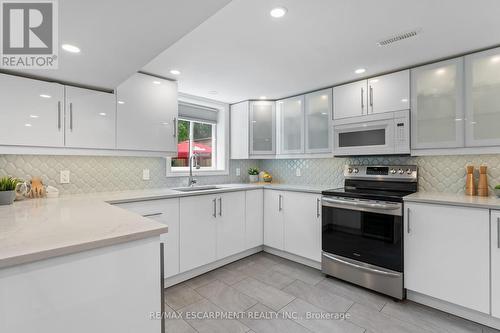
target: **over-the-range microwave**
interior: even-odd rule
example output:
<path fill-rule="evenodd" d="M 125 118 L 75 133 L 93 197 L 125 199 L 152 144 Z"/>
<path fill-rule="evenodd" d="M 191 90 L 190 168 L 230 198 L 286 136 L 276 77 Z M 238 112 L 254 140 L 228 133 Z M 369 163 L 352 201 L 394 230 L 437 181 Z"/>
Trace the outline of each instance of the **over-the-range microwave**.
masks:
<path fill-rule="evenodd" d="M 334 120 L 334 156 L 369 155 L 400 154 L 410 154 L 410 117 L 409 110 L 403 111 L 398 111 L 367 115 L 363 116 Z"/>

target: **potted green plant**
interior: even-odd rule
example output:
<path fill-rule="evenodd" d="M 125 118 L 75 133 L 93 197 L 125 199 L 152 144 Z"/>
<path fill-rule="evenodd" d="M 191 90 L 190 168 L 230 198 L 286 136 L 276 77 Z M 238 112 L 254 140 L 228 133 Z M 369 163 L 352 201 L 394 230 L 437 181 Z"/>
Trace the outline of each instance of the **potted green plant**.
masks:
<path fill-rule="evenodd" d="M 15 192 L 17 185 L 22 181 L 18 179 L 11 177 L 2 177 L 4 178 L 0 178 L 0 205 L 9 205 L 13 203 L 16 196 L 16 192 Z"/>
<path fill-rule="evenodd" d="M 252 167 L 248 169 L 249 179 L 251 183 L 255 183 L 258 182 L 259 178 L 259 169 L 255 167 Z"/>
<path fill-rule="evenodd" d="M 500 198 L 500 185 L 497 185 L 494 189 L 494 191 L 496 195 L 496 196 Z"/>

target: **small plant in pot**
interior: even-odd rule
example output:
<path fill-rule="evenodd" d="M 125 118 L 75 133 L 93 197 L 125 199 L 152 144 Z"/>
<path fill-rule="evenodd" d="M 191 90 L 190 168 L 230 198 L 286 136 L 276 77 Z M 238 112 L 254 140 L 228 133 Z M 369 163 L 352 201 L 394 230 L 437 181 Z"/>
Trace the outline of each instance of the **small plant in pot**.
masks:
<path fill-rule="evenodd" d="M 9 205 L 13 203 L 15 199 L 16 195 L 15 191 L 17 186 L 21 181 L 19 179 L 11 177 L 2 177 L 4 178 L 0 178 L 0 205 Z"/>
<path fill-rule="evenodd" d="M 248 169 L 249 179 L 251 183 L 255 183 L 258 182 L 259 178 L 259 169 L 254 167 Z"/>
<path fill-rule="evenodd" d="M 500 197 L 500 185 L 498 185 L 494 188 L 494 192 L 499 199 Z"/>

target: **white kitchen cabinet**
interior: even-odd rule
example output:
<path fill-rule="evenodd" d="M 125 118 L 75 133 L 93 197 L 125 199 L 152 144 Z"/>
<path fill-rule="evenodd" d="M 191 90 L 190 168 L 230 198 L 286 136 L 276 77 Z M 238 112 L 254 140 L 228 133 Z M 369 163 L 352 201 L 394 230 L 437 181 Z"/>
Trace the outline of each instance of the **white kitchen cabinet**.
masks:
<path fill-rule="evenodd" d="M 216 223 L 217 233 L 216 237 L 217 243 L 217 259 L 221 259 L 245 250 L 245 191 L 239 191 L 235 192 L 224 193 L 218 196 L 217 201 L 217 212 Z"/>
<path fill-rule="evenodd" d="M 118 204 L 114 205 L 116 206 L 131 211 L 145 217 L 153 219 L 168 226 L 168 233 L 160 235 L 160 239 L 164 244 L 164 274 L 166 278 L 173 276 L 179 273 L 179 201 L 178 197 L 173 199 L 152 200 Z"/>
<path fill-rule="evenodd" d="M 230 112 L 230 151 L 231 159 L 249 159 L 249 103 L 250 102 L 247 101 L 231 105 Z"/>
<path fill-rule="evenodd" d="M 280 140 L 279 149 L 279 154 L 291 154 L 304 153 L 304 134 L 305 130 L 304 105 L 304 95 L 294 97 L 282 100 L 276 102 L 277 108 L 277 113 L 279 121 L 279 127 L 278 131 Z"/>
<path fill-rule="evenodd" d="M 416 292 L 484 313 L 490 313 L 490 224 L 489 209 L 484 209 L 405 202 L 406 211 L 404 233 L 404 260 L 405 288 L 412 291 Z"/>
<path fill-rule="evenodd" d="M 449 60 L 420 67 L 411 70 L 411 97 L 412 149 L 447 148 L 455 148 L 464 147 L 464 118 L 463 95 L 463 57 Z"/>
<path fill-rule="evenodd" d="M 321 195 L 308 193 L 294 192 L 285 192 L 284 197 L 284 224 L 283 228 L 284 236 L 284 250 L 291 253 L 319 262 L 321 261 Z"/>
<path fill-rule="evenodd" d="M 333 140 L 332 135 L 332 110 L 333 106 L 332 101 L 332 88 L 310 93 L 305 95 L 305 151 L 307 154 L 314 153 L 331 153 Z"/>
<path fill-rule="evenodd" d="M 116 96 L 113 94 L 92 90 L 66 86 L 65 91 L 66 106 L 65 111 L 65 132 L 66 146 L 76 148 L 84 148 L 115 149 L 115 144 L 116 101 Z"/>
<path fill-rule="evenodd" d="M 264 192 L 264 245 L 275 248 L 280 250 L 284 250 L 283 241 L 284 212 L 283 210 L 286 203 L 284 201 L 284 192 L 266 189 Z"/>
<path fill-rule="evenodd" d="M 275 102 L 267 101 L 252 101 L 250 104 L 249 114 L 250 122 L 250 155 L 274 155 L 276 152 L 276 121 Z"/>
<path fill-rule="evenodd" d="M 128 150 L 155 151 L 160 152 L 177 153 L 177 123 L 178 109 L 177 82 L 161 79 L 140 73 L 136 73 L 127 80 L 118 86 L 117 91 L 117 148 Z"/>
<path fill-rule="evenodd" d="M 220 196 L 212 195 L 200 195 L 180 198 L 180 242 L 179 246 L 180 256 L 180 271 L 181 273 L 215 261 L 217 257 L 216 254 L 217 245 L 216 241 L 217 225 L 217 200 Z"/>
<path fill-rule="evenodd" d="M 410 70 L 406 70 L 372 78 L 368 79 L 368 114 L 381 113 L 386 112 L 406 110 L 410 109 Z"/>
<path fill-rule="evenodd" d="M 0 145 L 10 145 L 48 147 L 64 147 L 64 87 L 59 84 L 30 79 L 8 75 L 0 74 L 0 122 L 3 126 L 5 130 L 0 131 Z"/>
<path fill-rule="evenodd" d="M 483 146 L 500 146 L 500 131 L 498 127 L 500 123 L 500 48 L 490 50 L 472 54 L 465 57 L 466 118 L 466 146 L 470 147 Z"/>
<path fill-rule="evenodd" d="M 340 119 L 350 117 L 361 116 L 367 113 L 367 79 L 344 85 L 338 86 L 333 88 L 333 99 L 334 105 L 333 109 L 334 115 L 334 119 Z"/>
<path fill-rule="evenodd" d="M 245 226 L 245 243 L 246 249 L 250 249 L 255 247 L 260 246 L 264 243 L 263 239 L 264 231 L 264 191 L 265 190 L 261 189 L 246 191 Z"/>
<path fill-rule="evenodd" d="M 500 211 L 491 211 L 491 298 L 491 313 L 493 317 L 500 318 Z"/>

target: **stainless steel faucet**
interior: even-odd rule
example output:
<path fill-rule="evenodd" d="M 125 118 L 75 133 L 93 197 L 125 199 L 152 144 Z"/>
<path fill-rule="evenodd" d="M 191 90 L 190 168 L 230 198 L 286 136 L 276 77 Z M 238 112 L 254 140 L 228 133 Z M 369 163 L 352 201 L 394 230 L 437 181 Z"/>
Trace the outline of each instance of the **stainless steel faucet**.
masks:
<path fill-rule="evenodd" d="M 189 187 L 193 187 L 197 182 L 197 179 L 193 178 L 193 174 L 192 170 L 193 166 L 193 160 L 195 164 L 195 167 L 197 170 L 200 169 L 200 166 L 198 162 L 198 156 L 196 153 L 192 153 L 194 154 L 189 158 L 189 174 L 188 185 Z"/>

